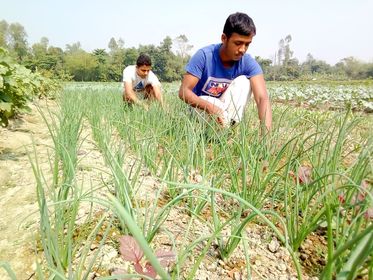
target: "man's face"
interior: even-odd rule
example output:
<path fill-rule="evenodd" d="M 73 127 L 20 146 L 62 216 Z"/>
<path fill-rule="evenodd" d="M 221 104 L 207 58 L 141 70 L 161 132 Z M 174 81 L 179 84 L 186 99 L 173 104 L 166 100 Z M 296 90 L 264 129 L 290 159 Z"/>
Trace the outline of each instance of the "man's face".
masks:
<path fill-rule="evenodd" d="M 229 39 L 225 34 L 222 34 L 222 42 L 224 47 L 223 49 L 225 58 L 228 60 L 239 61 L 246 52 L 254 36 L 254 35 L 247 36 L 245 35 L 241 35 L 237 33 L 233 33 Z"/>
<path fill-rule="evenodd" d="M 136 66 L 136 69 L 137 75 L 144 79 L 145 78 L 146 78 L 149 73 L 150 69 L 151 71 L 151 66 L 143 65 L 141 66 Z"/>

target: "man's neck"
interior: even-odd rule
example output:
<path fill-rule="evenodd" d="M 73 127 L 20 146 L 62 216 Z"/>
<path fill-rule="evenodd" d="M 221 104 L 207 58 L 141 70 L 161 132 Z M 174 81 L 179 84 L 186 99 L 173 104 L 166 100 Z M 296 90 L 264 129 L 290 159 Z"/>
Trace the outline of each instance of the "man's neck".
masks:
<path fill-rule="evenodd" d="M 233 66 L 235 63 L 235 61 L 233 60 L 229 60 L 225 54 L 224 46 L 222 45 L 219 50 L 219 56 L 222 63 L 225 68 L 229 68 Z"/>

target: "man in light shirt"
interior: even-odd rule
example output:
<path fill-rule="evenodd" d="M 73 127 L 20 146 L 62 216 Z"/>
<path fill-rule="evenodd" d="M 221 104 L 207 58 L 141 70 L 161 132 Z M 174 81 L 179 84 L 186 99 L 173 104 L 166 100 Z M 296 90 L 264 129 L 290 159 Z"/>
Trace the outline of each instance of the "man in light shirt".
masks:
<path fill-rule="evenodd" d="M 148 100 L 151 101 L 155 100 L 159 102 L 163 105 L 162 95 L 161 90 L 161 86 L 160 82 L 156 76 L 151 70 L 152 63 L 151 59 L 148 55 L 144 54 L 140 54 L 137 60 L 136 65 L 131 65 L 126 67 L 123 72 L 123 84 L 124 88 L 123 95 L 123 101 L 124 101 L 130 104 L 134 104 L 142 106 L 147 110 L 148 104 L 144 101 Z"/>

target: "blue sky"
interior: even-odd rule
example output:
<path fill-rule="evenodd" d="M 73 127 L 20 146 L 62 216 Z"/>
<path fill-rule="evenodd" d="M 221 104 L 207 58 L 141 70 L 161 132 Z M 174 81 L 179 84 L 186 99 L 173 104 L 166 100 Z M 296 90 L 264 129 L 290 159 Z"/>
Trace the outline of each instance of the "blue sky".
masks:
<path fill-rule="evenodd" d="M 251 1 L 245 0 L 190 0 L 186 1 L 168 0 L 108 0 L 104 1 L 88 0 L 65 0 L 61 1 L 35 0 L 0 0 L 0 20 L 4 19 L 9 23 L 17 22 L 23 25 L 28 35 L 28 41 L 30 45 L 39 41 L 42 36 L 47 37 L 51 45 L 65 49 L 66 44 L 71 44 L 79 41 L 86 52 L 98 48 L 107 48 L 110 38 L 123 39 L 126 47 L 137 47 L 141 44 L 151 44 L 158 45 L 167 36 L 173 38 L 184 33 L 194 47 L 192 53 L 199 48 L 209 44 L 219 42 L 225 20 L 229 14 L 239 11 L 244 12 L 252 17 L 257 27 L 257 33 L 248 51 L 252 55 L 272 59 L 277 48 L 279 40 L 290 34 L 293 39 L 290 46 L 295 55 L 302 63 L 308 53 L 331 64 L 337 63 L 340 59 L 351 56 L 373 63 L 373 18 L 371 14 L 373 10 L 373 0 L 367 0 L 260 0 Z"/>

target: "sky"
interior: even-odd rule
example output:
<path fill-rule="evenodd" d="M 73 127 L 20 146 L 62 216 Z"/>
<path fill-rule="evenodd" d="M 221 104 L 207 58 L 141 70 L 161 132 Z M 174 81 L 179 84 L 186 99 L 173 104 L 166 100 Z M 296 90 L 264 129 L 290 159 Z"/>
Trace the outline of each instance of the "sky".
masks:
<path fill-rule="evenodd" d="M 291 34 L 292 39 L 290 46 L 294 56 L 302 63 L 309 53 L 315 58 L 333 65 L 342 59 L 351 56 L 366 62 L 373 62 L 373 0 L 222 0 L 121 0 L 65 0 L 61 1 L 45 0 L 0 0 L 0 20 L 5 20 L 9 23 L 19 23 L 25 28 L 29 45 L 39 42 L 42 37 L 49 38 L 49 45 L 65 49 L 67 44 L 80 43 L 83 49 L 90 52 L 98 48 L 108 49 L 110 38 L 123 39 L 125 48 L 151 44 L 158 46 L 167 35 L 173 39 L 182 34 L 186 36 L 193 47 L 190 55 L 200 48 L 213 43 L 219 43 L 226 18 L 232 13 L 239 12 L 247 13 L 254 21 L 258 32 L 247 52 L 253 56 L 273 59 L 280 40 Z"/>

